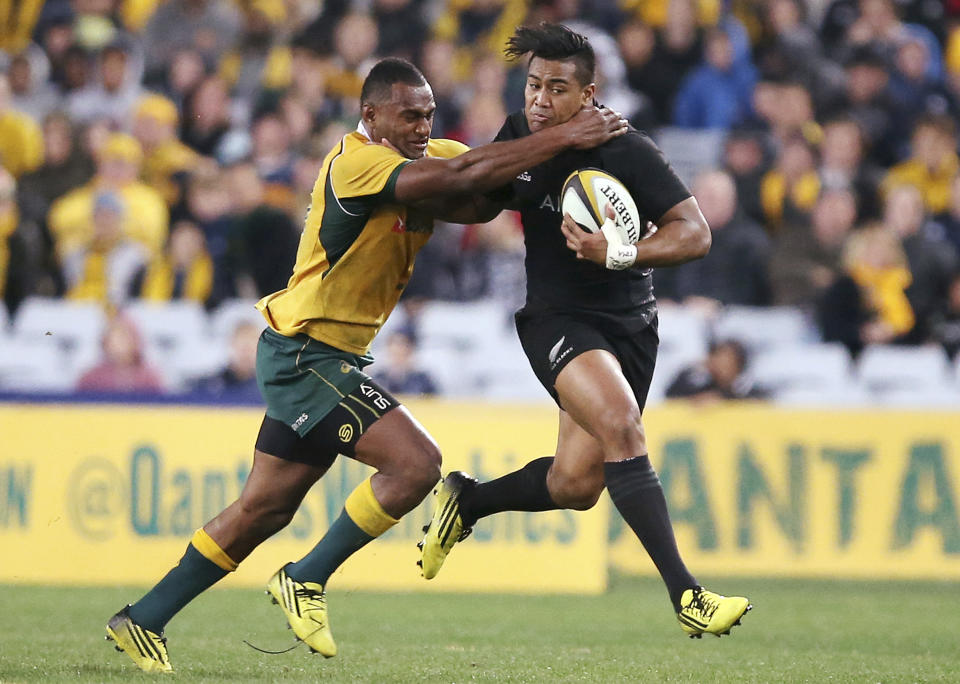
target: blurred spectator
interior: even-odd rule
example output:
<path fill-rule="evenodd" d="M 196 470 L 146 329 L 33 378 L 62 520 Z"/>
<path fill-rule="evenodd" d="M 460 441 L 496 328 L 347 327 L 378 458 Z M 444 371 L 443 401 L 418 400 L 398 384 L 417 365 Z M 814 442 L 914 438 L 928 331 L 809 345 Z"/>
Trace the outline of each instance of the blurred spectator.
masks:
<path fill-rule="evenodd" d="M 19 202 L 25 217 L 39 223 L 44 222 L 54 201 L 71 190 L 87 182 L 93 176 L 94 168 L 92 160 L 83 151 L 77 143 L 74 128 L 68 116 L 62 113 L 54 113 L 43 122 L 43 163 L 38 169 L 25 175 L 21 179 L 19 193 Z"/>
<path fill-rule="evenodd" d="M 831 114 L 846 113 L 859 124 L 868 142 L 869 157 L 873 162 L 886 166 L 896 161 L 897 134 L 894 123 L 895 105 L 889 91 L 889 65 L 875 45 L 865 45 L 855 49 L 845 63 L 846 85 L 844 95 L 833 105 Z"/>
<path fill-rule="evenodd" d="M 374 375 L 374 379 L 388 391 L 395 394 L 432 395 L 438 393 L 436 383 L 428 373 L 417 366 L 415 338 L 410 331 L 401 330 L 391 334 L 387 339 L 385 348 L 383 368 Z"/>
<path fill-rule="evenodd" d="M 951 181 L 951 196 L 950 203 L 947 210 L 936 216 L 934 226 L 939 232 L 942 238 L 950 242 L 956 252 L 960 253 L 960 173 Z"/>
<path fill-rule="evenodd" d="M 4 28 L 0 35 L 0 56 L 4 52 L 11 54 L 17 54 L 26 48 L 44 4 L 43 0 L 25 0 L 21 2 L 5 4 L 3 15 Z"/>
<path fill-rule="evenodd" d="M 291 148 L 291 139 L 290 130 L 285 120 L 274 113 L 266 113 L 254 121 L 252 127 L 252 155 L 258 174 L 267 186 L 267 203 L 285 209 L 289 208 L 293 200 L 289 190 L 293 180 L 293 170 L 294 158 Z"/>
<path fill-rule="evenodd" d="M 658 295 L 714 311 L 721 305 L 767 305 L 770 299 L 767 265 L 770 251 L 770 241 L 763 229 L 738 210 L 735 186 L 731 177 L 724 171 L 711 171 L 699 175 L 694 181 L 692 190 L 711 229 L 713 242 L 710 252 L 705 258 L 670 269 L 656 269 L 654 279 Z"/>
<path fill-rule="evenodd" d="M 746 349 L 742 344 L 732 339 L 711 343 L 707 358 L 702 362 L 681 370 L 666 390 L 666 397 L 688 399 L 697 403 L 712 403 L 725 400 L 766 399 L 769 393 L 757 386 L 745 373 L 748 360 Z"/>
<path fill-rule="evenodd" d="M 883 225 L 875 224 L 855 231 L 850 235 L 844 248 L 844 273 L 824 294 L 818 306 L 818 318 L 824 342 L 842 342 L 855 357 L 866 344 L 889 344 L 912 330 L 916 320 L 914 312 L 906 293 L 912 279 L 907 259 L 897 235 Z"/>
<path fill-rule="evenodd" d="M 208 299 L 208 304 L 213 305 L 225 299 L 237 296 L 237 292 L 230 243 L 234 230 L 235 220 L 231 214 L 232 208 L 227 176 L 214 165 L 203 164 L 193 175 L 188 185 L 187 198 L 188 215 L 203 233 L 207 251 L 210 256 L 213 267 L 213 280 L 211 293 Z"/>
<path fill-rule="evenodd" d="M 676 96 L 673 121 L 675 125 L 688 128 L 714 128 L 727 129 L 746 120 L 749 116 L 752 91 L 756 80 L 756 71 L 751 63 L 735 63 L 732 43 L 726 32 L 720 29 L 714 29 L 707 34 L 704 52 L 704 63 L 693 71 L 684 79 Z"/>
<path fill-rule="evenodd" d="M 760 189 L 760 198 L 767 227 L 775 233 L 785 221 L 798 222 L 807 220 L 820 192 L 820 180 L 816 170 L 817 160 L 812 146 L 801 135 L 796 134 L 784 143 L 777 160 L 776 166 L 764 175 Z"/>
<path fill-rule="evenodd" d="M 957 145 L 956 126 L 952 118 L 944 115 L 925 115 L 919 119 L 912 133 L 910 158 L 890 169 L 883 181 L 883 190 L 888 193 L 892 187 L 907 184 L 914 186 L 920 191 L 927 210 L 933 213 L 941 213 L 949 207 L 952 181 L 960 171 L 960 162 L 956 150 Z"/>
<path fill-rule="evenodd" d="M 884 226 L 898 237 L 905 252 L 911 280 L 907 294 L 916 318 L 917 327 L 908 342 L 924 342 L 929 332 L 928 324 L 931 317 L 943 311 L 947 298 L 949 284 L 958 269 L 958 255 L 950 243 L 934 235 L 927 225 L 927 216 L 919 190 L 912 186 L 906 185 L 893 188 L 889 191 L 884 208 L 883 220 Z"/>
<path fill-rule="evenodd" d="M 12 314 L 24 297 L 30 293 L 30 282 L 32 275 L 26 258 L 16 198 L 16 182 L 10 173 L 0 167 L 0 298 Z"/>
<path fill-rule="evenodd" d="M 42 121 L 60 105 L 60 97 L 55 87 L 48 81 L 35 77 L 30 59 L 24 53 L 14 57 L 10 64 L 8 72 L 9 85 L 11 92 L 11 106 L 16 109 L 28 115 L 36 122 Z"/>
<path fill-rule="evenodd" d="M 63 95 L 68 97 L 74 93 L 79 93 L 91 84 L 91 59 L 87 51 L 78 45 L 71 44 L 64 53 L 63 60 L 61 89 Z"/>
<path fill-rule="evenodd" d="M 256 358 L 258 342 L 263 326 L 258 326 L 246 321 L 241 321 L 234 328 L 230 336 L 228 365 L 219 373 L 197 380 L 193 386 L 192 391 L 211 398 L 258 403 L 262 402 L 256 376 Z"/>
<path fill-rule="evenodd" d="M 378 28 L 379 44 L 376 50 L 377 54 L 401 57 L 412 61 L 417 57 L 415 53 L 427 38 L 427 27 L 422 0 L 374 0 L 372 12 Z"/>
<path fill-rule="evenodd" d="M 185 111 L 188 96 L 197 88 L 207 75 L 207 69 L 202 56 L 198 51 L 190 49 L 183 49 L 174 53 L 162 77 L 152 79 L 174 102 L 179 112 Z"/>
<path fill-rule="evenodd" d="M 904 23 L 898 15 L 898 9 L 894 0 L 859 0 L 859 16 L 848 29 L 846 33 L 846 40 L 854 46 L 870 43 L 877 45 L 883 52 L 888 60 L 892 61 L 898 47 L 909 40 L 916 39 L 923 42 L 931 54 L 936 56 L 928 65 L 928 74 L 934 79 L 939 81 L 942 77 L 942 66 L 939 43 L 935 35 L 923 25 Z"/>
<path fill-rule="evenodd" d="M 285 288 L 294 264 L 299 240 L 299 229 L 285 212 L 265 203 L 265 187 L 252 163 L 245 162 L 234 165 L 227 172 L 229 186 L 236 214 L 236 225 L 230 241 L 231 261 L 234 277 L 241 279 L 238 287 L 240 296 L 260 297 Z"/>
<path fill-rule="evenodd" d="M 143 38 L 148 73 L 160 73 L 180 50 L 197 50 L 207 62 L 212 63 L 229 47 L 233 45 L 239 32 L 241 19 L 237 4 L 228 0 L 167 0 L 160 4 L 145 28 Z"/>
<path fill-rule="evenodd" d="M 162 392 L 164 388 L 159 373 L 145 362 L 142 339 L 133 321 L 121 314 L 117 314 L 110 319 L 103 336 L 101 361 L 81 376 L 76 386 L 77 392 L 157 394 Z"/>
<path fill-rule="evenodd" d="M 422 61 L 423 73 L 433 89 L 436 106 L 432 136 L 437 137 L 447 137 L 459 127 L 463 104 L 459 98 L 461 94 L 455 76 L 455 46 L 451 40 L 433 39 L 424 44 L 422 51 Z"/>
<path fill-rule="evenodd" d="M 286 88 L 291 81 L 292 54 L 289 47 L 277 39 L 277 29 L 286 20 L 286 8 L 283 0 L 253 0 L 242 5 L 243 30 L 234 48 L 225 53 L 219 62 L 218 74 L 240 101 L 249 105 L 254 103 L 260 90 L 274 91 Z"/>
<path fill-rule="evenodd" d="M 86 123 L 99 118 L 106 118 L 117 128 L 126 128 L 135 103 L 140 96 L 141 90 L 138 78 L 128 73 L 129 57 L 126 45 L 119 42 L 106 46 L 98 57 L 98 80 L 70 93 L 66 100 L 66 108 L 73 120 L 79 123 Z"/>
<path fill-rule="evenodd" d="M 895 68 L 890 85 L 891 95 L 897 106 L 897 126 L 899 130 L 912 130 L 918 118 L 924 114 L 948 115 L 954 118 L 958 115 L 958 105 L 956 97 L 944 85 L 941 79 L 933 76 L 928 69 L 930 62 L 930 53 L 926 42 L 917 37 L 910 37 L 898 46 L 895 57 Z"/>
<path fill-rule="evenodd" d="M 956 359 L 960 350 L 960 272 L 953 277 L 948 288 L 948 292 L 944 310 L 934 315 L 931 321 L 932 339 L 940 344 L 951 358 Z"/>
<path fill-rule="evenodd" d="M 824 57 L 818 37 L 810 25 L 807 4 L 797 0 L 773 0 L 762 4 L 762 18 L 763 32 L 756 46 L 758 68 L 765 74 L 781 78 L 795 78 L 810 86 L 816 102 L 821 103 L 831 100 L 842 88 L 843 73 L 839 66 Z"/>
<path fill-rule="evenodd" d="M 328 94 L 343 99 L 345 108 L 353 111 L 366 74 L 376 59 L 375 53 L 379 41 L 377 25 L 370 16 L 360 13 L 352 13 L 344 16 L 337 22 L 334 34 L 334 51 L 327 61 L 326 85 Z"/>
<path fill-rule="evenodd" d="M 820 156 L 819 179 L 823 188 L 829 190 L 849 190 L 855 194 L 858 206 L 858 214 L 861 219 L 879 219 L 877 192 L 882 173 L 880 169 L 865 158 L 863 133 L 859 125 L 853 118 L 841 115 L 825 122 L 823 128 L 823 137 L 819 148 Z"/>
<path fill-rule="evenodd" d="M 855 197 L 847 189 L 825 190 L 818 199 L 812 213 L 811 221 L 800 220 L 787 222 L 776 236 L 769 264 L 769 276 L 771 285 L 773 304 L 813 308 L 826 289 L 833 284 L 841 272 L 841 260 L 843 246 L 856 221 L 857 210 Z"/>
<path fill-rule="evenodd" d="M 12 108 L 8 78 L 5 73 L 0 73 L 0 167 L 4 168 L 16 178 L 39 167 L 43 159 L 43 144 L 41 130 L 29 116 Z"/>
<path fill-rule="evenodd" d="M 180 187 L 179 183 L 183 176 L 195 168 L 198 158 L 197 153 L 182 143 L 177 137 L 179 115 L 175 105 L 172 101 L 158 94 L 151 93 L 143 96 L 137 101 L 133 122 L 133 134 L 142 146 L 144 157 L 142 176 L 145 181 L 162 195 L 168 206 L 172 207 L 180 201 Z"/>
<path fill-rule="evenodd" d="M 211 76 L 204 79 L 190 95 L 185 103 L 186 116 L 182 119 L 181 139 L 198 153 L 205 156 L 212 156 L 219 159 L 223 157 L 225 148 L 220 145 L 231 128 L 228 90 L 223 80 L 216 76 Z"/>
<path fill-rule="evenodd" d="M 189 300 L 204 304 L 208 302 L 213 288 L 214 272 L 213 262 L 206 249 L 203 232 L 192 222 L 182 221 L 173 226 L 165 253 L 141 266 L 132 278 L 130 285 L 130 296 L 153 301 Z"/>
<path fill-rule="evenodd" d="M 127 298 L 131 284 L 136 273 L 149 257 L 145 247 L 124 234 L 123 225 L 127 220 L 127 209 L 118 195 L 110 192 L 101 192 L 94 198 L 92 216 L 92 235 L 89 242 L 64 251 L 61 256 L 68 298 L 121 306 Z"/>
<path fill-rule="evenodd" d="M 730 174 L 735 183 L 739 206 L 746 215 L 755 221 L 762 222 L 764 218 L 760 197 L 761 182 L 769 166 L 772 151 L 764 132 L 755 128 L 740 127 L 732 129 L 725 139 L 722 154 L 722 168 Z"/>
<path fill-rule="evenodd" d="M 56 201 L 50 211 L 48 222 L 58 253 L 62 255 L 88 247 L 94 235 L 94 198 L 105 193 L 116 195 L 124 209 L 122 228 L 123 235 L 141 244 L 151 254 L 159 254 L 165 243 L 168 230 L 168 210 L 158 191 L 137 180 L 142 160 L 142 150 L 135 138 L 125 134 L 116 133 L 109 135 L 99 152 L 96 175 L 90 182 L 68 193 Z"/>

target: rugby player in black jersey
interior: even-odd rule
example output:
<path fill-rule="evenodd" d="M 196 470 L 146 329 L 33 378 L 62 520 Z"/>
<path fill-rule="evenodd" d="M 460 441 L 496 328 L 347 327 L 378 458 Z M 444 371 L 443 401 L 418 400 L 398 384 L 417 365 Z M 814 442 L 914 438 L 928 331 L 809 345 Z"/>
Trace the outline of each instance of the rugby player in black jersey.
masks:
<path fill-rule="evenodd" d="M 517 471 L 483 484 L 460 472 L 448 474 L 438 492 L 435 511 L 421 547 L 424 577 L 434 578 L 454 544 L 465 537 L 478 519 L 502 511 L 585 510 L 595 505 L 605 485 L 617 509 L 642 542 L 664 580 L 682 629 L 693 638 L 705 633 L 726 634 L 751 606 L 745 597 L 725 597 L 701 587 L 680 558 L 660 481 L 649 460 L 641 417 L 653 373 L 658 343 L 657 314 L 651 279 L 652 267 L 671 266 L 704 257 L 711 244 L 710 230 L 694 198 L 649 137 L 631 127 L 628 133 L 591 150 L 568 150 L 518 175 L 511 184 L 473 204 L 482 219 L 508 207 L 521 212 L 526 248 L 527 300 L 516 316 L 517 332 L 534 372 L 560 407 L 558 446 L 554 456 L 536 459 Z M 513 140 L 565 122 L 594 100 L 595 54 L 586 38 L 561 25 L 542 23 L 535 27 L 519 27 L 505 49 L 509 58 L 529 56 L 524 111 L 509 115 L 496 140 Z M 600 168 L 621 180 L 634 198 L 644 224 L 648 221 L 657 228 L 634 246 L 614 245 L 621 258 L 610 257 L 604 233 L 587 233 L 559 210 L 562 184 L 572 171 L 588 167 Z"/>

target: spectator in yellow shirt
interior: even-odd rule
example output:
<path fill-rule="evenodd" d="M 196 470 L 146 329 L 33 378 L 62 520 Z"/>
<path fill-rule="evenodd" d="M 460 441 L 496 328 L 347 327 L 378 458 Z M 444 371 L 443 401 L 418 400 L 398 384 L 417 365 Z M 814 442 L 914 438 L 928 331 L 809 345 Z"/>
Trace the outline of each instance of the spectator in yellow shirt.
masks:
<path fill-rule="evenodd" d="M 882 184 L 884 195 L 899 185 L 914 185 L 921 193 L 928 212 L 935 214 L 945 211 L 950 204 L 951 183 L 960 170 L 960 162 L 956 153 L 957 139 L 955 123 L 948 115 L 927 115 L 920 118 L 914 129 L 911 141 L 911 157 L 890 169 Z"/>
<path fill-rule="evenodd" d="M 16 178 L 39 167 L 43 160 L 43 140 L 40 128 L 30 117 L 12 109 L 10 105 L 10 87 L 6 73 L 0 72 L 0 165 Z"/>
<path fill-rule="evenodd" d="M 161 95 L 152 93 L 141 97 L 136 106 L 133 125 L 133 133 L 143 148 L 144 160 L 142 175 L 146 183 L 160 192 L 169 206 L 173 206 L 180 198 L 180 190 L 174 177 L 177 174 L 191 171 L 195 168 L 199 155 L 177 138 L 177 128 L 179 124 L 179 114 L 173 101 Z"/>
<path fill-rule="evenodd" d="M 142 150 L 137 140 L 127 134 L 115 133 L 109 136 L 100 150 L 97 162 L 97 173 L 89 183 L 72 191 L 54 203 L 48 217 L 48 224 L 56 246 L 57 253 L 61 256 L 73 250 L 89 245 L 94 235 L 94 198 L 105 192 L 117 193 L 126 210 L 122 222 L 122 231 L 125 236 L 143 245 L 150 254 L 160 254 L 166 240 L 169 218 L 167 207 L 161 195 L 151 187 L 137 180 L 142 160 Z"/>

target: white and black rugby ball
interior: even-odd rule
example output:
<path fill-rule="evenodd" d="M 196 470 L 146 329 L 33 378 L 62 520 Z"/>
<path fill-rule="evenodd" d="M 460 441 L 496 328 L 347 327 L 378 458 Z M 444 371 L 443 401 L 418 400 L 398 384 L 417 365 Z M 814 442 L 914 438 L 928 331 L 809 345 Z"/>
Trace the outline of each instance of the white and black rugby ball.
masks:
<path fill-rule="evenodd" d="M 640 215 L 633 199 L 625 186 L 615 176 L 596 168 L 583 168 L 575 171 L 568 176 L 563 185 L 561 193 L 561 212 L 568 214 L 585 230 L 592 233 L 599 232 L 601 226 L 606 219 L 606 207 L 611 204 L 617 217 L 616 224 L 621 236 L 626 244 L 635 244 L 647 233 L 645 223 L 641 225 Z"/>

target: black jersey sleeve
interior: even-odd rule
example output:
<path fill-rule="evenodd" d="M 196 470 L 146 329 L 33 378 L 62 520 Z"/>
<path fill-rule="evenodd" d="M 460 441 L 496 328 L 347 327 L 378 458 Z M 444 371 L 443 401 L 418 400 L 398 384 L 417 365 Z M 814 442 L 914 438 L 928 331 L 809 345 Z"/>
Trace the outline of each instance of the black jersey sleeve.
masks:
<path fill-rule="evenodd" d="M 662 152 L 648 136 L 632 128 L 628 133 L 621 138 L 622 143 L 615 146 L 610 151 L 610 166 L 614 173 L 629 189 L 643 217 L 655 223 L 669 210 L 678 203 L 692 196 L 691 192 L 675 172 Z"/>

